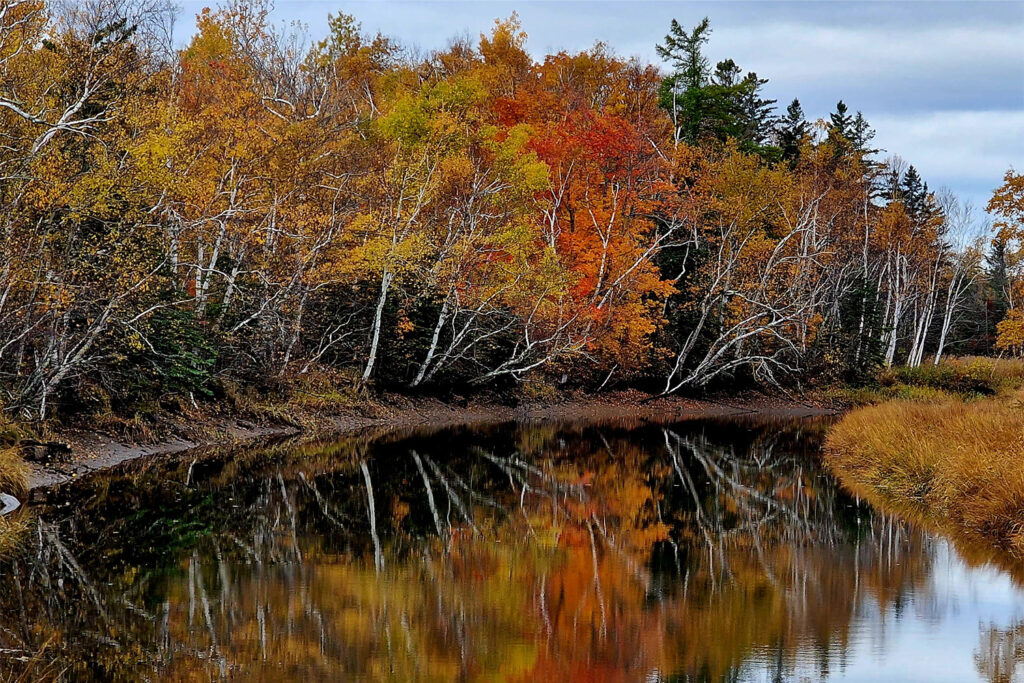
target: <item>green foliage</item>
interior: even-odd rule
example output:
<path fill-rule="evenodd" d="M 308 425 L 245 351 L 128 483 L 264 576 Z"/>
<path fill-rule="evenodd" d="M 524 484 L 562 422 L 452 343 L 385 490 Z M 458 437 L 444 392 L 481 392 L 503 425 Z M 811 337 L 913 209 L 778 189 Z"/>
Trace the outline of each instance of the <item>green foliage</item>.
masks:
<path fill-rule="evenodd" d="M 680 91 L 702 88 L 705 84 L 709 73 L 709 62 L 701 47 L 708 42 L 711 30 L 708 17 L 706 17 L 690 32 L 686 32 L 674 18 L 671 22 L 669 34 L 665 38 L 665 44 L 656 46 L 657 53 L 664 61 L 670 61 L 675 69 L 675 74 L 672 78 L 672 87 Z"/>
<path fill-rule="evenodd" d="M 840 302 L 839 329 L 835 340 L 842 362 L 842 374 L 845 381 L 854 383 L 873 376 L 875 371 L 882 365 L 884 354 L 882 339 L 883 325 L 883 312 L 879 294 L 873 280 L 860 276 Z"/>
<path fill-rule="evenodd" d="M 1019 361 L 978 357 L 947 358 L 938 365 L 927 363 L 917 367 L 896 367 L 879 370 L 871 382 L 848 385 L 834 396 L 841 402 L 850 405 L 871 405 L 897 399 L 920 402 L 930 402 L 955 400 L 973 400 L 991 396 L 1010 396 L 1024 387 L 1024 363 Z"/>
<path fill-rule="evenodd" d="M 995 339 L 995 324 L 1004 318 L 1009 308 L 1008 293 L 1010 289 L 1009 264 L 1010 247 L 1009 240 L 1003 235 L 997 234 L 992 241 L 991 249 L 986 256 L 986 295 L 990 316 L 986 316 L 986 321 L 991 320 L 985 331 L 990 339 Z"/>
<path fill-rule="evenodd" d="M 836 106 L 836 111 L 830 114 L 829 140 L 840 154 L 845 148 L 861 154 L 869 155 L 878 150 L 868 149 L 868 143 L 875 137 L 875 133 L 859 110 L 854 116 L 849 113 L 848 107 L 841 99 Z"/>
<path fill-rule="evenodd" d="M 669 111 L 675 123 L 677 137 L 693 145 L 736 140 L 743 151 L 771 160 L 779 159 L 782 151 L 769 143 L 774 127 L 774 100 L 764 99 L 760 94 L 767 81 L 751 71 L 742 77 L 740 67 L 730 58 L 717 63 L 713 74 L 709 74 L 707 57 L 702 53 L 702 46 L 707 43 L 710 32 L 709 23 L 707 17 L 688 34 L 674 19 L 664 45 L 657 45 L 658 54 L 675 67 L 675 72 L 663 81 L 660 93 L 660 106 Z"/>
<path fill-rule="evenodd" d="M 809 125 L 805 119 L 803 110 L 798 99 L 794 99 L 787 108 L 786 115 L 780 119 L 777 125 L 777 143 L 780 148 L 781 158 L 789 163 L 794 168 L 799 158 L 800 148 L 809 134 Z"/>
<path fill-rule="evenodd" d="M 188 310 L 175 307 L 165 307 L 154 313 L 149 319 L 142 334 L 131 342 L 134 349 L 125 359 L 115 394 L 132 402 L 168 395 L 207 397 L 213 396 L 214 372 L 218 357 L 219 344 L 204 325 Z"/>
<path fill-rule="evenodd" d="M 1009 393 L 1017 390 L 1024 386 L 1024 364 L 1017 361 L 975 357 L 949 359 L 937 365 L 927 364 L 915 368 L 901 367 L 888 369 L 880 375 L 880 383 L 884 386 L 899 383 L 916 386 L 928 387 L 960 395 L 988 395 Z"/>

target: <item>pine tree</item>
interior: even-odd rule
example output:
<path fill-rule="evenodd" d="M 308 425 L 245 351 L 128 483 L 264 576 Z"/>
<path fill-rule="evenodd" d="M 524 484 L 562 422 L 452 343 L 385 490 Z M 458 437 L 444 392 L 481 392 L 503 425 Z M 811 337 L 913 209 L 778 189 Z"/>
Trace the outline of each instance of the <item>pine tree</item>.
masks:
<path fill-rule="evenodd" d="M 686 32 L 674 18 L 671 23 L 670 32 L 665 37 L 665 43 L 656 46 L 656 51 L 663 60 L 671 63 L 675 71 L 663 80 L 661 90 L 661 106 L 670 112 L 674 125 L 676 139 L 696 145 L 703 135 L 704 122 L 709 106 L 705 91 L 708 81 L 710 68 L 708 58 L 703 54 L 702 46 L 708 42 L 710 31 L 709 21 L 706 16 L 692 31 Z"/>
<path fill-rule="evenodd" d="M 778 157 L 778 150 L 768 145 L 774 122 L 774 100 L 763 98 L 762 90 L 767 81 L 750 72 L 741 78 L 741 68 L 730 58 L 719 62 L 712 73 L 702 47 L 707 43 L 710 32 L 707 17 L 688 33 L 674 19 L 664 43 L 656 46 L 658 54 L 676 70 L 662 82 L 661 105 L 671 113 L 676 129 L 676 138 L 694 145 L 735 139 L 745 151 L 758 154 L 770 159 Z"/>
<path fill-rule="evenodd" d="M 848 150 L 866 156 L 876 153 L 878 149 L 869 149 L 868 145 L 875 136 L 875 132 L 859 110 L 854 114 L 850 114 L 848 106 L 841 100 L 837 103 L 835 112 L 830 114 L 830 124 L 828 138 L 829 142 L 833 144 L 837 155 L 842 155 Z M 874 166 L 869 161 L 868 166 Z"/>
<path fill-rule="evenodd" d="M 931 207 L 929 200 L 929 192 L 927 184 L 923 182 L 915 167 L 911 165 L 907 170 L 900 184 L 900 196 L 908 214 L 917 221 L 923 221 L 930 217 Z"/>
<path fill-rule="evenodd" d="M 761 97 L 762 88 L 768 83 L 768 79 L 760 79 L 755 72 L 749 72 L 738 86 L 735 98 L 737 103 L 739 117 L 744 126 L 741 140 L 759 148 L 767 144 L 776 120 L 774 113 L 775 99 L 765 99 Z M 761 153 L 757 148 L 752 150 Z"/>
<path fill-rule="evenodd" d="M 901 188 L 902 178 L 902 174 L 898 163 L 892 163 L 889 167 L 888 171 L 880 176 L 877 186 L 877 196 L 880 196 L 886 205 L 897 201 L 901 201 L 902 192 Z"/>
<path fill-rule="evenodd" d="M 874 149 L 868 149 L 867 144 L 874 138 L 876 133 L 870 126 L 860 111 L 858 111 L 855 116 L 851 127 L 849 139 L 855 150 L 866 155 L 873 154 L 879 150 Z"/>
<path fill-rule="evenodd" d="M 994 337 L 996 324 L 1004 318 L 1009 307 L 1007 293 L 1009 285 L 1008 262 L 1009 243 L 1005 236 L 998 234 L 993 240 L 991 249 L 985 258 L 987 269 L 986 275 L 988 308 L 990 312 L 987 334 Z"/>
<path fill-rule="evenodd" d="M 804 113 L 798 99 L 794 99 L 787 108 L 786 115 L 779 120 L 776 126 L 776 141 L 781 150 L 782 159 L 788 161 L 794 166 L 799 157 L 800 146 L 808 132 L 808 125 L 804 117 Z"/>
<path fill-rule="evenodd" d="M 727 88 L 735 87 L 740 81 L 739 77 L 742 71 L 738 65 L 731 59 L 726 59 L 717 64 L 712 80 L 714 84 Z"/>
<path fill-rule="evenodd" d="M 688 89 L 703 87 L 707 83 L 710 65 L 708 60 L 702 51 L 702 46 L 708 42 L 710 33 L 709 19 L 705 17 L 690 33 L 686 32 L 674 18 L 670 25 L 670 32 L 665 37 L 665 45 L 656 45 L 656 51 L 663 60 L 672 63 L 675 73 L 670 77 L 677 92 L 682 92 Z"/>
<path fill-rule="evenodd" d="M 882 308 L 874 280 L 861 273 L 854 281 L 848 292 L 839 301 L 839 326 L 838 343 L 843 365 L 844 380 L 854 383 L 874 376 L 874 371 L 880 367 L 884 359 L 884 346 L 882 342 L 882 336 L 884 324 Z"/>
<path fill-rule="evenodd" d="M 829 140 L 835 142 L 837 138 L 844 140 L 849 141 L 854 122 L 854 117 L 849 114 L 847 105 L 841 100 L 836 104 L 836 111 L 830 114 L 830 120 L 831 124 L 829 132 Z"/>

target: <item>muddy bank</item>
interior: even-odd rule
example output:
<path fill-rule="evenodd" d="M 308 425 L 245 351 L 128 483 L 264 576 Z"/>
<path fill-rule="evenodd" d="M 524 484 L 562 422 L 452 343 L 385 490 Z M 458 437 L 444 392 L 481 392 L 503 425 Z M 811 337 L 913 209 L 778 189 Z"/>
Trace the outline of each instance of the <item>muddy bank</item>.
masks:
<path fill-rule="evenodd" d="M 28 488 L 38 491 L 142 457 L 183 453 L 199 448 L 221 445 L 267 442 L 302 436 L 324 438 L 370 427 L 403 428 L 422 426 L 438 427 L 503 421 L 592 420 L 625 416 L 651 420 L 690 417 L 710 417 L 758 413 L 789 417 L 835 414 L 835 409 L 813 403 L 756 394 L 735 396 L 719 399 L 698 399 L 671 397 L 653 399 L 639 392 L 618 392 L 596 397 L 583 396 L 549 404 L 511 406 L 495 403 L 470 401 L 463 404 L 454 404 L 432 399 L 391 396 L 355 409 L 311 421 L 311 427 L 301 427 L 291 424 L 258 424 L 239 418 L 212 419 L 198 429 L 192 424 L 189 433 L 202 433 L 209 436 L 172 437 L 155 443 L 130 443 L 97 432 L 79 431 L 61 435 L 60 442 L 70 449 L 59 461 L 31 463 Z"/>

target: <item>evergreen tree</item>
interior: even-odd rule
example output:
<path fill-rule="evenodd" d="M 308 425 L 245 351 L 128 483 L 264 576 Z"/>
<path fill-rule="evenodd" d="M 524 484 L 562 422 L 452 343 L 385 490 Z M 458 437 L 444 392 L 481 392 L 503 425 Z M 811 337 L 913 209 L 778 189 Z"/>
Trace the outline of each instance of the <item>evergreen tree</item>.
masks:
<path fill-rule="evenodd" d="M 830 114 L 829 142 L 835 144 L 838 152 L 848 146 L 851 150 L 866 156 L 880 151 L 876 149 L 869 149 L 868 145 L 875 136 L 875 132 L 859 110 L 855 114 L 851 114 L 847 105 L 841 99 L 836 106 L 836 110 Z"/>
<path fill-rule="evenodd" d="M 880 367 L 884 359 L 884 346 L 882 342 L 883 324 L 883 311 L 874 279 L 861 274 L 840 301 L 839 316 L 839 349 L 841 353 L 844 379 L 855 383 L 874 376 L 874 371 Z"/>
<path fill-rule="evenodd" d="M 793 165 L 798 159 L 800 151 L 800 145 L 808 133 L 808 124 L 804 117 L 804 113 L 798 99 L 794 99 L 787 108 L 786 115 L 779 120 L 776 127 L 776 139 L 781 152 L 782 159 L 788 161 Z"/>
<path fill-rule="evenodd" d="M 686 32 L 674 18 L 670 25 L 670 32 L 665 37 L 665 42 L 656 46 L 656 50 L 660 57 L 672 65 L 674 72 L 663 81 L 661 92 L 661 105 L 670 112 L 676 129 L 676 138 L 695 145 L 701 137 L 703 121 L 708 104 L 704 95 L 704 88 L 708 83 L 710 72 L 709 59 L 703 54 L 702 46 L 708 42 L 710 31 L 709 19 L 705 17 L 692 31 Z"/>
<path fill-rule="evenodd" d="M 717 64 L 712 80 L 715 84 L 726 88 L 730 88 L 738 85 L 741 79 L 739 77 L 742 71 L 738 65 L 731 59 L 726 59 Z"/>
<path fill-rule="evenodd" d="M 1008 253 L 1010 246 L 1006 237 L 998 233 L 993 240 L 991 249 L 986 256 L 986 296 L 989 313 L 986 334 L 994 339 L 996 325 L 1004 318 L 1009 307 L 1007 293 L 1009 285 L 1008 262 Z"/>
<path fill-rule="evenodd" d="M 885 204 L 901 200 L 902 192 L 901 188 L 902 176 L 898 163 L 892 163 L 886 173 L 882 174 L 878 182 L 877 195 L 883 199 Z"/>
<path fill-rule="evenodd" d="M 775 99 L 765 99 L 761 97 L 762 88 L 768 83 L 768 79 L 760 79 L 755 72 L 749 72 L 737 87 L 734 97 L 736 102 L 738 119 L 743 122 L 744 129 L 738 139 L 750 145 L 752 151 L 764 154 L 761 148 L 768 144 L 777 118 L 774 114 Z"/>
<path fill-rule="evenodd" d="M 709 19 L 705 17 L 691 32 L 687 33 L 674 18 L 670 25 L 670 33 L 665 36 L 665 44 L 656 46 L 657 53 L 663 60 L 671 62 L 675 68 L 674 85 L 681 91 L 691 88 L 698 88 L 706 85 L 709 69 L 709 61 L 702 51 L 702 46 L 708 42 L 710 31 Z"/>
<path fill-rule="evenodd" d="M 866 155 L 872 154 L 878 151 L 877 149 L 868 149 L 867 144 L 874 138 L 876 134 L 860 111 L 858 111 L 854 117 L 849 135 L 849 139 L 855 150 Z"/>
<path fill-rule="evenodd" d="M 735 139 L 745 151 L 771 158 L 779 157 L 777 149 L 768 145 L 774 122 L 774 100 L 763 98 L 762 90 L 767 81 L 750 72 L 741 78 L 742 70 L 733 60 L 727 59 L 718 63 L 713 73 L 709 70 L 709 62 L 702 49 L 711 31 L 706 18 L 688 33 L 674 19 L 663 44 L 656 46 L 658 54 L 674 68 L 674 73 L 662 82 L 661 105 L 671 113 L 676 129 L 676 138 L 694 145 Z"/>
<path fill-rule="evenodd" d="M 836 106 L 836 111 L 830 114 L 830 118 L 829 141 L 835 142 L 839 139 L 849 141 L 854 122 L 854 117 L 850 115 L 846 104 L 841 99 Z"/>
<path fill-rule="evenodd" d="M 910 165 L 903 177 L 899 188 L 900 197 L 909 215 L 915 220 L 921 222 L 927 220 L 930 216 L 932 209 L 929 199 L 929 192 L 927 184 L 923 182 L 915 167 Z"/>

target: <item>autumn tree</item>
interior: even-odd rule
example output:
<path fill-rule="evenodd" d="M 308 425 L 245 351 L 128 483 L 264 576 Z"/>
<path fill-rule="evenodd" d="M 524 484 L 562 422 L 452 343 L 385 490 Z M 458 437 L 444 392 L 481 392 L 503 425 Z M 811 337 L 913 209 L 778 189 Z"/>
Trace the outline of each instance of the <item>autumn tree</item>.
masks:
<path fill-rule="evenodd" d="M 727 380 L 776 385 L 870 376 L 877 364 L 936 362 L 965 336 L 989 337 L 1007 309 L 1006 349 L 1022 293 L 1020 177 L 1011 171 L 988 205 L 998 222 L 991 248 L 956 238 L 977 222 L 903 161 L 874 161 L 871 126 L 841 101 L 827 119 L 812 124 L 796 99 L 781 118 L 764 92 L 767 80 L 726 58 L 713 65 L 707 57 L 708 19 L 687 30 L 674 21 L 658 51 L 669 73 L 603 45 L 534 58 L 518 16 L 498 20 L 488 33 L 425 56 L 363 29 L 352 16 L 327 16 L 323 38 L 312 41 L 302 26 L 274 27 L 268 2 L 234 0 L 195 16 L 195 32 L 180 50 L 170 42 L 172 13 L 163 0 L 0 0 L 0 384 L 4 409 L 38 419 L 73 410 L 124 412 L 141 405 L 189 406 L 244 389 L 293 396 L 371 386 L 394 388 L 513 387 L 525 381 L 597 389 L 619 385 L 682 393 Z M 975 333 L 965 323 L 965 310 L 987 311 L 992 324 Z"/>
<path fill-rule="evenodd" d="M 1019 352 L 1021 347 L 1021 303 L 1024 299 L 1024 279 L 1021 275 L 1024 235 L 1024 176 L 1011 169 L 1006 172 L 1003 185 L 995 190 L 987 205 L 988 212 L 994 216 L 993 229 L 995 233 L 993 240 L 994 267 L 992 281 L 998 301 L 1005 302 L 1005 319 L 997 325 L 997 348 Z"/>
<path fill-rule="evenodd" d="M 43 3 L 12 0 L 0 6 L 0 109 L 6 141 L 0 163 L 5 180 L 0 191 L 0 220 L 3 224 L 2 267 L 3 350 L 0 359 L 8 400 L 24 411 L 46 418 L 53 395 L 71 378 L 95 371 L 102 342 L 111 334 L 128 334 L 145 313 L 146 292 L 163 264 L 163 254 L 152 248 L 152 222 L 123 152 L 132 133 L 129 116 L 149 101 L 147 91 L 155 48 L 146 42 L 166 19 L 166 6 L 151 2 L 93 2 L 75 6 L 44 8 Z"/>

